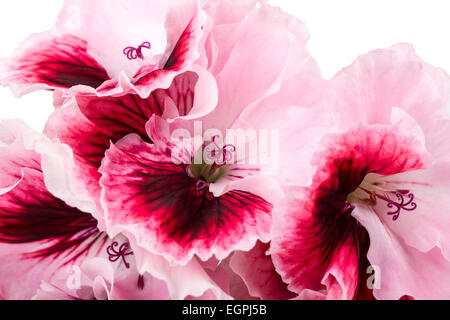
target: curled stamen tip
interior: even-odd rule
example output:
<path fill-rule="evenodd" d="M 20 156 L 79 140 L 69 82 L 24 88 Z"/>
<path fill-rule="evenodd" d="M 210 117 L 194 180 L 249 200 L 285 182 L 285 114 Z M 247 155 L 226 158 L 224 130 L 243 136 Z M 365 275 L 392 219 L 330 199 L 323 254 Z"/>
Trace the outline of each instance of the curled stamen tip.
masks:
<path fill-rule="evenodd" d="M 124 243 L 119 247 L 119 243 L 116 241 L 111 244 L 111 245 L 107 247 L 107 253 L 109 256 L 109 261 L 111 262 L 115 262 L 119 260 L 121 258 L 124 263 L 126 268 L 129 269 L 130 265 L 126 259 L 126 256 L 133 255 L 133 252 L 126 252 L 130 249 L 130 245 L 128 242 Z"/>
<path fill-rule="evenodd" d="M 151 49 L 151 45 L 150 42 L 143 42 L 141 45 L 136 48 L 131 46 L 127 47 L 123 50 L 123 52 L 129 60 L 134 60 L 138 58 L 143 60 L 144 58 L 144 56 L 142 50 L 145 49 Z"/>

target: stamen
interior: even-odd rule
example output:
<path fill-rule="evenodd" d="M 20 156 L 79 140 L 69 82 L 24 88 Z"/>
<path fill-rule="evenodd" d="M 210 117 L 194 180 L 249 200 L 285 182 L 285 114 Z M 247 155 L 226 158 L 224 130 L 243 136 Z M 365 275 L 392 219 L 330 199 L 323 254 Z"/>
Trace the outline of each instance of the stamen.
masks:
<path fill-rule="evenodd" d="M 370 191 L 361 187 L 358 188 L 362 190 L 370 195 L 370 199 L 365 200 L 367 204 L 372 205 L 376 205 L 376 200 L 377 198 L 387 202 L 387 207 L 396 210 L 388 212 L 387 211 L 387 215 L 393 216 L 393 221 L 397 221 L 399 217 L 402 210 L 410 212 L 414 211 L 417 207 L 417 205 L 414 201 L 415 197 L 413 193 L 408 190 L 398 190 L 390 193 L 395 195 L 398 201 L 397 202 L 387 197 L 380 195 L 373 191 Z"/>
<path fill-rule="evenodd" d="M 215 136 L 211 139 L 214 145 L 213 149 L 206 148 L 206 160 L 213 162 L 215 162 L 218 166 L 223 165 L 228 162 L 231 162 L 233 159 L 233 155 L 236 151 L 236 146 L 232 145 L 233 144 L 228 144 L 222 147 L 220 147 L 216 141 L 219 137 L 220 136 Z"/>
<path fill-rule="evenodd" d="M 131 46 L 127 47 L 123 50 L 123 52 L 127 57 L 130 60 L 134 60 L 138 58 L 142 60 L 144 59 L 144 56 L 142 50 L 145 49 L 151 49 L 151 44 L 148 42 L 143 42 L 139 47 L 135 48 Z"/>
<path fill-rule="evenodd" d="M 134 254 L 132 251 L 128 252 L 130 245 L 128 242 L 122 244 L 119 248 L 119 251 L 115 249 L 119 246 L 119 242 L 114 242 L 107 248 L 107 252 L 109 256 L 109 261 L 111 262 L 115 262 L 119 260 L 121 258 L 124 263 L 126 268 L 128 269 L 130 268 L 130 264 L 126 261 L 126 256 L 132 255 Z"/>

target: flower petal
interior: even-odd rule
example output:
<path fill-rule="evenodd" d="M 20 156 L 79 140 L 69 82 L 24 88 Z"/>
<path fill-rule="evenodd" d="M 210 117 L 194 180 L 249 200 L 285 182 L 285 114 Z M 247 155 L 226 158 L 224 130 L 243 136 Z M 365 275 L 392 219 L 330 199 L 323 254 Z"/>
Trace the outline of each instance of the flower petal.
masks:
<path fill-rule="evenodd" d="M 450 78 L 444 71 L 433 67 L 425 63 L 416 55 L 412 46 L 405 44 L 400 44 L 387 49 L 376 50 L 358 58 L 353 64 L 337 74 L 331 81 L 329 90 L 325 99 L 327 106 L 335 111 L 340 127 L 347 128 L 349 124 L 389 124 L 392 107 L 397 107 L 407 111 L 422 127 L 426 133 L 431 127 L 433 118 L 443 114 L 450 98 L 449 94 Z"/>
<path fill-rule="evenodd" d="M 261 198 L 248 192 L 235 190 L 216 199 L 208 190 L 197 189 L 197 181 L 189 176 L 183 165 L 175 165 L 169 155 L 160 152 L 157 148 L 145 143 L 136 135 L 129 135 L 109 150 L 100 170 L 102 174 L 101 185 L 103 186 L 102 201 L 106 211 L 105 216 L 111 233 L 122 232 L 130 238 L 133 233 L 138 245 L 162 255 L 172 262 L 186 264 L 195 254 L 205 261 L 215 255 L 219 260 L 227 257 L 231 251 L 241 249 L 246 250 L 252 248 L 256 239 L 267 237 L 270 226 L 270 212 L 273 206 Z M 118 183 L 121 187 L 117 188 Z"/>
<path fill-rule="evenodd" d="M 50 193 L 45 185 L 40 155 L 34 151 L 23 149 L 13 145 L 9 147 L 3 147 L 1 154 L 1 170 L 2 180 L 21 180 L 14 189 L 0 196 L 0 253 L 3 262 L 0 266 L 1 290 L 4 296 L 10 299 L 19 299 L 30 298 L 36 291 L 42 281 L 47 281 L 54 279 L 64 280 L 67 274 L 65 268 L 72 264 L 76 263 L 84 256 L 99 250 L 107 241 L 106 235 L 100 232 L 97 226 L 98 222 L 91 214 L 83 212 L 76 208 L 70 206 Z"/>
<path fill-rule="evenodd" d="M 229 295 L 225 293 L 206 271 L 196 258 L 190 260 L 185 266 L 172 265 L 163 257 L 149 252 L 147 248 L 141 247 L 131 235 L 130 241 L 135 253 L 137 267 L 141 274 L 149 273 L 158 279 L 165 281 L 172 299 L 177 300 L 182 300 L 189 297 L 201 299 L 202 296 L 212 293 L 214 298 L 220 300 L 230 299 Z M 185 276 L 189 273 L 189 277 Z"/>
<path fill-rule="evenodd" d="M 413 200 L 414 206 L 405 206 L 399 207 L 399 217 L 394 221 L 391 216 L 386 213 L 395 211 L 396 207 L 388 207 L 386 202 L 382 201 L 378 201 L 376 206 L 373 208 L 378 215 L 381 222 L 393 233 L 404 241 L 408 245 L 422 252 L 429 252 L 435 247 L 439 248 L 446 259 L 450 261 L 450 236 L 448 232 L 450 225 L 450 219 L 448 215 L 450 208 L 446 198 L 450 191 L 449 179 L 450 167 L 449 163 L 438 163 L 427 169 L 415 171 L 389 176 L 379 176 L 377 179 L 398 190 L 408 190 L 408 194 L 413 196 Z M 400 203 L 407 203 L 408 197 L 396 199 Z M 407 210 L 414 208 L 411 212 Z"/>
<path fill-rule="evenodd" d="M 265 150 L 259 150 L 261 166 L 261 171 L 272 175 L 282 186 L 291 185 L 301 185 L 306 186 L 311 184 L 315 165 L 310 160 L 317 149 L 324 135 L 334 131 L 334 121 L 330 113 L 325 110 L 322 104 L 322 98 L 326 87 L 326 83 L 309 72 L 305 72 L 288 81 L 284 82 L 279 92 L 270 96 L 251 107 L 245 109 L 234 123 L 233 128 L 258 130 L 262 140 L 262 133 L 266 133 L 271 137 L 277 137 L 274 141 L 260 140 L 260 149 L 264 146 L 261 142 L 266 142 Z"/>
<path fill-rule="evenodd" d="M 277 271 L 289 285 L 289 290 L 306 297 L 310 295 L 311 290 L 321 294 L 330 299 L 353 299 L 356 293 L 359 280 L 359 262 L 358 243 L 360 236 L 357 226 L 348 215 L 338 213 L 341 208 L 334 208 L 333 199 L 323 199 L 323 203 L 316 203 L 314 208 L 308 191 L 300 189 L 294 189 L 288 199 L 274 210 L 273 238 L 270 251 Z"/>
<path fill-rule="evenodd" d="M 263 300 L 285 300 L 293 298 L 297 295 L 287 289 L 287 284 L 283 282 L 280 276 L 276 271 L 270 255 L 267 254 L 271 244 L 265 244 L 261 242 L 257 242 L 256 246 L 250 252 L 237 252 L 233 254 L 230 264 L 232 269 L 244 280 L 248 288 L 250 295 L 257 297 Z"/>
<path fill-rule="evenodd" d="M 222 37 L 216 34 L 213 27 L 210 47 L 219 52 L 210 58 L 212 64 L 211 70 L 217 81 L 220 94 L 218 107 L 205 119 L 204 128 L 216 128 L 221 130 L 230 128 L 243 109 L 278 91 L 283 80 L 293 77 L 303 69 L 309 69 L 312 76 L 319 74 L 317 66 L 305 48 L 305 43 L 310 37 L 305 27 L 300 21 L 276 8 L 270 7 L 266 2 L 252 9 L 244 20 L 234 25 L 234 30 L 227 30 L 227 35 L 233 38 L 229 41 L 222 41 Z M 225 54 L 219 53 L 224 50 Z M 231 46 L 230 41 L 234 41 Z M 220 47 L 224 43 L 224 48 Z"/>
<path fill-rule="evenodd" d="M 87 53 L 87 43 L 83 40 L 72 35 L 66 34 L 62 34 L 56 31 L 31 36 L 20 49 L 16 52 L 11 60 L 6 62 L 5 73 L 0 75 L 0 84 L 10 86 L 13 91 L 17 96 L 21 96 L 32 91 L 43 88 L 70 88 L 74 86 L 81 85 L 96 88 L 103 84 L 109 78 L 102 66 L 97 63 L 95 59 Z"/>
<path fill-rule="evenodd" d="M 77 180 L 84 186 L 96 203 L 100 201 L 100 187 L 98 182 L 100 178 L 98 170 L 104 157 L 105 151 L 109 148 L 111 140 L 118 140 L 122 136 L 115 134 L 106 128 L 104 129 L 96 126 L 83 115 L 77 105 L 74 99 L 61 108 L 56 110 L 50 117 L 43 132 L 50 137 L 59 139 L 61 142 L 70 146 L 73 151 L 75 164 L 74 173 Z"/>
<path fill-rule="evenodd" d="M 162 69 L 166 63 L 161 61 L 168 59 L 172 52 L 177 52 L 176 56 L 180 55 L 187 49 L 192 49 L 191 44 L 179 39 L 185 29 L 198 10 L 196 1 L 187 0 L 174 3 L 158 0 L 149 2 L 144 0 L 140 0 L 131 2 L 119 0 L 110 1 L 100 0 L 95 2 L 83 0 L 72 0 L 66 2 L 59 18 L 59 27 L 72 33 L 88 42 L 90 54 L 96 58 L 107 70 L 111 78 L 117 78 L 122 71 L 131 79 L 142 65 L 157 65 L 158 69 Z M 137 60 L 129 60 L 124 53 L 124 49 L 131 46 L 136 48 L 144 42 L 150 43 L 151 48 L 144 52 L 144 62 Z M 185 37 L 189 38 L 190 32 L 185 33 Z M 110 34 L 110 37 L 105 37 L 104 34 Z M 174 65 L 177 59 L 172 59 Z"/>
<path fill-rule="evenodd" d="M 418 299 L 448 299 L 450 296 L 450 287 L 447 281 L 450 270 L 450 264 L 448 260 L 443 257 L 439 248 L 434 248 L 427 252 L 422 252 L 406 244 L 396 233 L 391 231 L 383 222 L 379 216 L 371 208 L 364 206 L 358 206 L 353 213 L 355 217 L 367 230 L 370 236 L 371 245 L 368 254 L 368 258 L 372 265 L 376 267 L 375 272 L 375 276 L 377 285 L 374 289 L 374 294 L 377 299 L 399 299 L 406 295 Z"/>

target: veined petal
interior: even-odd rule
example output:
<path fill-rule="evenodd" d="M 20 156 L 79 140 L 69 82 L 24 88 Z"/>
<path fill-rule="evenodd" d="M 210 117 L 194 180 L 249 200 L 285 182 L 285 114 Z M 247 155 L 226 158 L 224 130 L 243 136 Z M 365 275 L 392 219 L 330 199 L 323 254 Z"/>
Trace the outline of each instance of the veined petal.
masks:
<path fill-rule="evenodd" d="M 100 170 L 102 174 L 101 184 L 103 188 L 102 202 L 106 212 L 105 216 L 111 233 L 122 232 L 130 238 L 129 234 L 134 234 L 137 244 L 165 257 L 170 261 L 180 264 L 186 264 L 195 254 L 205 261 L 215 255 L 219 260 L 227 257 L 232 250 L 249 250 L 257 239 L 267 238 L 270 227 L 272 205 L 261 198 L 250 193 L 236 190 L 215 198 L 207 189 L 198 187 L 198 181 L 188 175 L 184 166 L 174 164 L 169 154 L 162 153 L 152 145 L 147 144 L 135 135 L 130 135 L 109 150 Z M 117 187 L 120 183 L 120 195 Z"/>
<path fill-rule="evenodd" d="M 98 182 L 100 178 L 98 171 L 105 152 L 110 146 L 110 141 L 121 139 L 120 135 L 115 134 L 106 128 L 104 129 L 96 126 L 83 115 L 77 105 L 75 100 L 72 100 L 61 108 L 57 109 L 50 117 L 47 123 L 44 131 L 49 137 L 58 139 L 63 143 L 71 147 L 74 155 L 74 162 L 75 166 L 74 171 L 76 178 L 86 189 L 96 203 L 100 200 L 100 187 Z"/>
<path fill-rule="evenodd" d="M 15 150 L 2 150 L 2 176 L 13 175 L 14 180 L 20 178 L 19 172 L 23 172 L 23 178 L 15 188 L 0 197 L 0 236 L 2 261 L 0 273 L 2 281 L 1 285 L 3 294 L 9 298 L 29 298 L 40 285 L 40 281 L 60 277 L 67 274 L 65 268 L 72 264 L 77 263 L 81 257 L 100 250 L 107 240 L 106 235 L 100 232 L 97 226 L 98 222 L 89 213 L 85 213 L 76 208 L 71 207 L 61 200 L 52 195 L 46 188 L 38 154 L 32 151 L 20 153 Z M 28 281 L 17 281 L 24 278 Z"/>
<path fill-rule="evenodd" d="M 290 290 L 302 296 L 308 296 L 308 290 L 323 294 L 323 298 L 336 299 L 352 299 L 355 295 L 359 282 L 363 281 L 363 275 L 359 273 L 358 243 L 360 239 L 360 232 L 355 224 L 351 222 L 351 217 L 338 213 L 341 209 L 330 199 L 325 199 L 320 203 L 315 204 L 316 210 L 310 198 L 310 194 L 305 190 L 298 189 L 293 191 L 288 200 L 284 201 L 274 212 L 273 238 L 270 251 L 272 255 L 276 270 L 289 285 Z"/>
<path fill-rule="evenodd" d="M 103 84 L 109 78 L 103 67 L 91 56 L 87 52 L 87 42 L 70 34 L 65 34 L 55 31 L 31 36 L 15 54 L 12 59 L 6 62 L 4 73 L 0 75 L 0 84 L 10 86 L 14 93 L 19 96 L 41 88 L 69 88 L 80 85 L 96 88 Z"/>
<path fill-rule="evenodd" d="M 207 18 L 196 0 L 184 0 L 171 3 L 164 1 L 149 1 L 140 0 L 132 2 L 119 0 L 111 1 L 98 0 L 94 3 L 82 0 L 66 0 L 56 25 L 51 31 L 31 37 L 1 69 L 1 84 L 10 86 L 18 96 L 40 88 L 57 89 L 59 98 L 54 102 L 59 106 L 69 97 L 81 95 L 104 97 L 135 93 L 147 99 L 151 92 L 159 88 L 167 89 L 177 75 L 190 70 L 200 55 L 199 45 L 203 37 L 203 27 Z"/>

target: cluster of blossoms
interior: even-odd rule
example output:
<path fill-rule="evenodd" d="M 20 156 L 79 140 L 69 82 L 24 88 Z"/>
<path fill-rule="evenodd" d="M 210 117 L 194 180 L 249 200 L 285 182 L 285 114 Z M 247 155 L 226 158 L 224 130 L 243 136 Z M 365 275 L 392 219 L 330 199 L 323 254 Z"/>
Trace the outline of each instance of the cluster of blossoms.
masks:
<path fill-rule="evenodd" d="M 19 120 L 0 122 L 0 299 L 449 299 L 450 293 L 450 121 L 446 110 L 450 102 L 450 76 L 420 59 L 410 45 L 402 44 L 365 54 L 330 80 L 322 80 L 318 66 L 305 47 L 310 36 L 302 22 L 261 0 L 94 0 L 66 0 L 56 25 L 48 32 L 31 36 L 12 57 L 1 64 L 0 81 L 18 96 L 40 89 L 53 90 L 55 109 L 41 134 Z M 261 152 L 251 152 L 253 144 L 263 149 L 269 131 L 273 155 L 261 160 Z"/>

